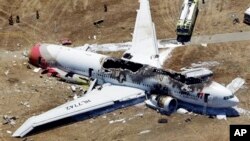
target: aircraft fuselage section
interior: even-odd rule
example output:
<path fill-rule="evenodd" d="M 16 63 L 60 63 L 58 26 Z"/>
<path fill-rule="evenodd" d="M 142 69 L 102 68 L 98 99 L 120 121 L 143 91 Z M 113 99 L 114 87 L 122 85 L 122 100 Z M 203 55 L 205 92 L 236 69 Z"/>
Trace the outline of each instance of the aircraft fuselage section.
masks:
<path fill-rule="evenodd" d="M 168 73 L 174 76 L 176 72 L 169 72 L 153 67 L 136 63 L 125 61 L 120 59 L 112 58 L 106 58 L 103 63 L 101 70 L 97 71 L 96 77 L 100 82 L 105 83 L 110 83 L 118 85 L 123 85 L 137 88 L 145 90 L 147 93 L 152 94 L 169 95 L 182 100 L 188 99 L 188 102 L 197 103 L 199 100 L 201 105 L 203 103 L 203 99 L 200 99 L 197 95 L 202 89 L 206 84 L 187 85 L 175 79 L 166 74 Z M 116 63 L 119 62 L 120 66 Z M 114 66 L 111 64 L 117 64 Z M 164 73 L 161 72 L 166 72 Z"/>
<path fill-rule="evenodd" d="M 94 79 L 96 78 L 98 84 L 110 83 L 116 85 L 120 85 L 132 87 L 140 89 L 145 90 L 148 94 L 169 95 L 187 102 L 195 103 L 201 105 L 205 102 L 203 98 L 199 98 L 197 94 L 201 91 L 205 84 L 188 85 L 168 76 L 170 75 L 159 73 L 165 70 L 156 68 L 146 65 L 125 61 L 121 59 L 112 58 L 106 57 L 102 58 L 100 57 L 98 62 L 100 62 L 100 66 L 95 63 L 88 65 L 84 64 L 79 68 L 76 61 L 70 61 L 72 59 L 65 60 L 58 60 L 57 67 L 72 73 L 80 74 Z M 106 61 L 111 59 L 120 62 L 124 62 L 121 67 L 116 66 L 116 68 L 112 67 L 114 62 L 111 62 L 110 67 L 105 67 Z M 124 68 L 125 63 L 131 63 L 131 68 Z M 93 59 L 92 57 L 88 59 L 86 57 L 85 60 L 89 60 L 90 63 Z M 66 61 L 70 64 L 65 64 Z M 135 70 L 134 67 L 138 67 Z M 95 60 L 97 59 L 95 55 Z M 102 61 L 99 60 L 104 60 Z M 140 65 L 138 66 L 135 65 Z"/>
<path fill-rule="evenodd" d="M 227 97 L 231 97 L 232 93 L 223 86 L 215 82 L 205 79 L 193 78 L 187 77 L 181 73 L 170 70 L 165 70 L 142 64 L 128 61 L 121 59 L 114 58 L 99 54 L 55 45 L 41 44 L 39 48 L 38 59 L 33 58 L 32 61 L 38 66 L 43 67 L 54 67 L 62 70 L 70 74 L 76 74 L 88 77 L 93 79 L 97 79 L 97 84 L 110 83 L 116 85 L 120 85 L 137 88 L 145 91 L 149 94 L 168 95 L 186 102 L 199 105 L 204 105 L 212 107 L 228 107 L 228 105 L 236 105 L 232 102 L 227 102 L 223 99 Z"/>

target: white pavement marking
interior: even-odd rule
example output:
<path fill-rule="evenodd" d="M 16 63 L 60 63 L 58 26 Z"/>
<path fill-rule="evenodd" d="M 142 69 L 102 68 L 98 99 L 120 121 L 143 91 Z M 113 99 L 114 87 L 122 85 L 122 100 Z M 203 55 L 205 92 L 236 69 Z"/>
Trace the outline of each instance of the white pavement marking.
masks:
<path fill-rule="evenodd" d="M 226 42 L 241 41 L 250 40 L 250 32 L 237 32 L 233 33 L 226 33 L 222 34 L 206 35 L 196 36 L 192 37 L 190 44 L 194 44 L 209 43 L 219 43 Z"/>

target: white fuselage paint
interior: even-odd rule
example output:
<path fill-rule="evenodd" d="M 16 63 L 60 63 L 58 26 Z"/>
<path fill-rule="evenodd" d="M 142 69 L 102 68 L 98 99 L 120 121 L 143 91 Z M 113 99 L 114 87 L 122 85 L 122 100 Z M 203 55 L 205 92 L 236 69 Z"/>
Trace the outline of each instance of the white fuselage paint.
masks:
<path fill-rule="evenodd" d="M 151 77 L 144 76 L 143 74 L 137 73 L 138 77 L 143 77 L 143 81 L 139 81 L 135 82 L 129 77 L 124 81 L 120 82 L 117 78 L 109 74 L 109 72 L 104 73 L 103 64 L 104 60 L 111 57 L 95 53 L 78 50 L 72 48 L 64 47 L 56 45 L 46 45 L 42 45 L 40 49 L 41 55 L 46 61 L 50 66 L 58 68 L 63 70 L 67 72 L 71 72 L 77 74 L 89 77 L 93 79 L 97 79 L 98 84 L 109 83 L 116 85 L 128 86 L 144 90 L 148 93 L 150 93 L 155 89 L 155 85 L 161 85 L 161 90 L 159 91 L 161 94 L 165 94 L 186 102 L 199 105 L 204 106 L 219 108 L 230 107 L 234 106 L 234 101 L 224 100 L 224 97 L 232 95 L 230 91 L 223 86 L 215 82 L 212 82 L 198 87 L 197 83 L 197 89 L 194 85 L 192 91 L 186 92 L 181 91 L 182 87 L 186 87 L 187 85 L 171 78 L 167 75 L 157 74 L 157 76 Z M 206 103 L 204 99 L 204 95 L 198 98 L 198 93 L 205 93 L 210 94 Z M 133 71 L 127 76 L 133 75 Z M 149 66 L 148 66 L 145 68 L 154 68 Z M 179 86 L 175 85 L 178 84 Z"/>

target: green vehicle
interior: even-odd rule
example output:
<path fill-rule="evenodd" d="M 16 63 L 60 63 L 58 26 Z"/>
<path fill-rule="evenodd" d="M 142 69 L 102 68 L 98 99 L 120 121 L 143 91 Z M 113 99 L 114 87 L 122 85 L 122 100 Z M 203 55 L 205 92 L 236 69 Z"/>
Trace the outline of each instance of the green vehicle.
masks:
<path fill-rule="evenodd" d="M 192 32 L 194 25 L 198 10 L 198 0 L 184 0 L 181 11 L 180 17 L 177 23 L 176 31 L 178 36 L 179 35 L 189 36 L 193 33 Z"/>

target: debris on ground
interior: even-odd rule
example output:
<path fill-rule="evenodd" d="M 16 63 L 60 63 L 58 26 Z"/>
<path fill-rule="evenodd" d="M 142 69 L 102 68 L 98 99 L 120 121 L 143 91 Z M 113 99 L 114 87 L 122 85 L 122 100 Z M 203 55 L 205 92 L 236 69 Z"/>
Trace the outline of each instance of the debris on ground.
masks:
<path fill-rule="evenodd" d="M 74 92 L 76 91 L 76 86 L 72 85 L 70 87 L 73 93 Z"/>
<path fill-rule="evenodd" d="M 113 120 L 109 121 L 109 124 L 118 123 L 119 122 L 126 123 L 126 121 L 124 117 L 123 119 Z"/>
<path fill-rule="evenodd" d="M 30 107 L 29 102 L 25 101 L 27 102 L 21 102 L 23 101 L 19 102 L 22 104 L 20 105 L 23 105 L 27 107 L 28 109 Z"/>
<path fill-rule="evenodd" d="M 98 20 L 93 23 L 96 27 L 99 27 L 100 24 L 104 22 L 104 20 L 102 19 L 100 20 Z"/>
<path fill-rule="evenodd" d="M 104 4 L 104 12 L 107 12 L 108 11 L 107 4 Z"/>
<path fill-rule="evenodd" d="M 141 117 L 142 118 L 144 114 L 143 113 L 139 113 L 134 116 L 136 117 Z"/>
<path fill-rule="evenodd" d="M 28 57 L 29 55 L 28 56 L 28 51 L 26 50 L 25 49 L 22 53 L 23 58 L 24 57 Z"/>
<path fill-rule="evenodd" d="M 13 25 L 14 24 L 12 15 L 11 15 L 8 20 L 9 21 L 9 25 Z"/>
<path fill-rule="evenodd" d="M 232 20 L 233 24 L 240 23 L 240 21 L 236 13 L 232 13 L 230 16 L 231 20 Z"/>
<path fill-rule="evenodd" d="M 185 122 L 191 122 L 191 118 L 187 118 L 186 120 L 185 118 Z"/>
<path fill-rule="evenodd" d="M 20 23 L 20 18 L 17 14 L 16 19 L 16 23 Z"/>
<path fill-rule="evenodd" d="M 143 113 L 139 113 L 135 115 L 134 116 L 129 118 L 128 120 L 131 120 L 137 117 L 143 118 L 144 113 L 143 115 Z"/>
<path fill-rule="evenodd" d="M 183 108 L 179 108 L 178 110 L 177 108 L 177 113 L 182 114 L 187 114 L 189 112 L 187 110 Z"/>
<path fill-rule="evenodd" d="M 73 92 L 68 96 L 70 98 L 77 99 L 77 98 L 82 96 L 84 94 L 84 90 L 82 86 L 74 85 L 72 85 L 67 88 L 69 89 Z"/>
<path fill-rule="evenodd" d="M 36 10 L 36 19 L 39 19 L 40 17 L 39 12 L 40 11 Z"/>
<path fill-rule="evenodd" d="M 179 69 L 182 71 L 189 70 L 187 69 L 201 68 L 206 68 L 210 69 L 219 65 L 220 63 L 216 61 L 209 61 L 203 62 L 199 61 L 198 63 L 191 63 L 191 66 L 190 67 L 186 67 Z"/>
<path fill-rule="evenodd" d="M 4 115 L 3 118 L 3 124 L 2 122 L 3 125 L 8 124 L 12 125 L 16 124 L 15 120 L 18 119 L 14 116 Z"/>
<path fill-rule="evenodd" d="M 27 64 L 26 68 L 28 69 L 32 69 L 31 65 Z"/>
<path fill-rule="evenodd" d="M 145 134 L 151 132 L 151 130 L 146 130 L 142 131 L 139 133 L 137 134 L 140 135 Z"/>
<path fill-rule="evenodd" d="M 74 100 L 78 98 L 77 94 L 74 94 L 73 98 Z"/>
<path fill-rule="evenodd" d="M 7 130 L 6 132 L 9 134 L 12 134 L 12 131 Z"/>
<path fill-rule="evenodd" d="M 214 67 L 219 65 L 220 63 L 216 61 L 208 61 L 204 62 L 192 63 L 191 66 L 193 68 L 197 68 L 202 67 L 209 68 Z"/>
<path fill-rule="evenodd" d="M 7 81 L 12 84 L 18 83 L 19 81 L 19 79 L 17 78 L 8 78 Z"/>
<path fill-rule="evenodd" d="M 233 24 L 240 23 L 239 18 L 237 17 L 233 19 Z"/>
<path fill-rule="evenodd" d="M 7 76 L 9 74 L 9 70 L 7 70 L 3 73 Z"/>
<path fill-rule="evenodd" d="M 73 99 L 77 99 L 78 97 L 79 96 L 75 93 L 73 93 L 69 95 L 68 98 Z"/>
<path fill-rule="evenodd" d="M 168 119 L 164 118 L 160 118 L 162 119 L 158 119 L 158 123 L 168 123 Z"/>
<path fill-rule="evenodd" d="M 42 69 L 40 68 L 36 68 L 32 70 L 37 73 L 38 72 Z"/>
<path fill-rule="evenodd" d="M 72 43 L 72 41 L 71 40 L 67 38 L 64 38 L 60 40 L 60 41 L 62 45 L 71 45 Z"/>
<path fill-rule="evenodd" d="M 201 43 L 202 48 L 203 47 L 207 47 L 207 43 Z"/>

